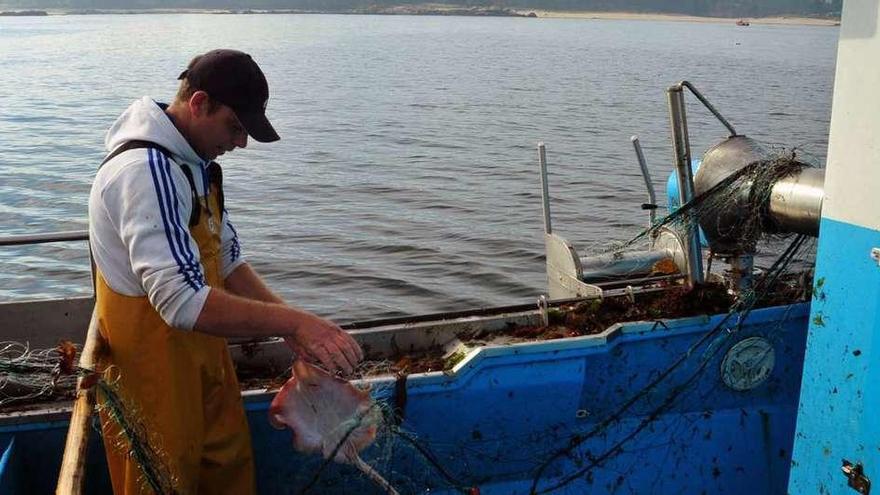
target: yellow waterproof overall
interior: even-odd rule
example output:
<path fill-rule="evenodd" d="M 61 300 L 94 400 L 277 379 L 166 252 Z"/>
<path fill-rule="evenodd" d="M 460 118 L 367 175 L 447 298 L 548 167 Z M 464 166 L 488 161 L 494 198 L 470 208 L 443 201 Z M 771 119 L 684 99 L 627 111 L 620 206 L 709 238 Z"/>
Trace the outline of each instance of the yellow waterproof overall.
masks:
<path fill-rule="evenodd" d="M 96 307 L 103 336 L 109 349 L 102 363 L 112 377 L 118 377 L 118 391 L 148 432 L 151 447 L 160 453 L 174 480 L 174 489 L 176 494 L 224 494 L 247 495 L 256 493 L 250 435 L 243 408 L 237 379 L 225 340 L 194 331 L 183 331 L 168 327 L 146 297 L 132 297 L 113 292 L 99 272 L 96 278 Z M 189 229 L 198 246 L 206 282 L 212 287 L 222 288 L 220 236 L 220 183 L 212 183 L 207 197 L 199 199 L 201 208 L 198 222 Z M 114 494 L 152 494 L 136 461 L 129 455 L 130 448 L 116 423 L 103 410 L 101 416 L 105 446 Z"/>

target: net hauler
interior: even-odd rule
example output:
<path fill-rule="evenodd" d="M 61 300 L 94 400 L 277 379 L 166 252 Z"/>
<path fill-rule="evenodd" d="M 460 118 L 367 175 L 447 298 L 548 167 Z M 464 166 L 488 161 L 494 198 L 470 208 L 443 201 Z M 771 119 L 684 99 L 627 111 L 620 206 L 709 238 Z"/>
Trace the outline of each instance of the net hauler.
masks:
<path fill-rule="evenodd" d="M 735 294 L 742 295 L 753 289 L 754 258 L 759 240 L 773 234 L 798 234 L 817 237 L 824 195 L 824 170 L 800 161 L 794 152 L 775 152 L 737 131 L 691 83 L 683 81 L 667 89 L 672 136 L 673 171 L 667 183 L 668 215 L 657 220 L 656 196 L 638 139 L 632 140 L 648 192 L 649 203 L 641 205 L 649 211 L 650 222 L 646 230 L 616 248 L 603 253 L 581 257 L 571 243 L 553 231 L 551 226 L 546 151 L 544 143 L 538 144 L 544 212 L 546 263 L 550 298 L 555 299 L 604 295 L 608 290 L 623 287 L 635 292 L 681 282 L 690 288 L 703 283 L 709 278 L 713 259 L 723 260 L 729 268 L 714 281 L 722 280 Z M 684 98 L 685 88 L 729 131 L 729 137 L 709 149 L 700 160 L 692 160 Z M 640 243 L 648 245 L 639 250 L 633 247 Z"/>

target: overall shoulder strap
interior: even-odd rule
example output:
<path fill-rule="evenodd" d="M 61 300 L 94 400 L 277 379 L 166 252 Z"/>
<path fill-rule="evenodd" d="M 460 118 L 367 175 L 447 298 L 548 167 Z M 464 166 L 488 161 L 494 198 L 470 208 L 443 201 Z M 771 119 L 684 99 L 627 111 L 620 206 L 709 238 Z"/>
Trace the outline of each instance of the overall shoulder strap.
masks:
<path fill-rule="evenodd" d="M 163 146 L 149 141 L 141 140 L 132 140 L 125 143 L 115 149 L 104 159 L 99 168 L 123 152 L 134 149 L 150 148 L 158 150 L 168 157 L 172 156 L 169 150 Z M 198 195 L 193 176 L 188 167 L 180 166 L 189 183 L 192 197 L 192 210 L 189 221 L 190 228 L 199 222 L 200 216 L 201 206 L 198 200 Z"/>
<path fill-rule="evenodd" d="M 198 195 L 193 175 L 191 171 L 188 167 L 182 165 L 180 166 L 190 186 L 192 199 L 192 208 L 189 223 L 189 227 L 192 227 L 199 223 L 201 212 L 201 205 L 198 199 Z"/>
<path fill-rule="evenodd" d="M 158 150 L 167 156 L 171 156 L 171 153 L 164 147 L 158 144 L 149 141 L 139 140 L 132 140 L 125 143 L 113 150 L 102 162 L 99 168 L 123 152 L 134 149 L 147 148 L 153 148 Z"/>
<path fill-rule="evenodd" d="M 217 186 L 218 194 L 218 201 L 220 212 L 219 211 L 221 219 L 225 205 L 225 199 L 223 189 L 222 169 L 218 162 L 212 161 L 208 167 L 208 177 L 209 183 L 215 184 Z"/>

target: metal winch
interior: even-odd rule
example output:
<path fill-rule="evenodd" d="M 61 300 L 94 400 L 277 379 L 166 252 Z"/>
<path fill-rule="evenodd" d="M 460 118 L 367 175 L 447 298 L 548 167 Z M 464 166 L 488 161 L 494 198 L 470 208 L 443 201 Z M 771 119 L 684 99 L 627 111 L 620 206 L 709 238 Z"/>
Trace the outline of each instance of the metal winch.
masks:
<path fill-rule="evenodd" d="M 699 222 L 713 252 L 719 255 L 733 255 L 755 253 L 754 239 L 746 229 L 744 213 L 758 210 L 760 214 L 761 227 L 768 232 L 798 233 L 813 236 L 818 235 L 823 197 L 824 169 L 810 167 L 791 158 L 791 174 L 780 177 L 764 177 L 765 181 L 769 178 L 773 183 L 764 183 L 750 178 L 744 179 L 723 209 L 718 209 L 716 214 L 700 216 Z M 764 168 L 779 160 L 753 139 L 738 134 L 724 140 L 707 151 L 694 178 L 694 191 L 697 196 L 703 195 L 733 176 L 746 170 Z"/>
<path fill-rule="evenodd" d="M 598 296 L 611 289 L 640 287 L 665 281 L 680 280 L 691 286 L 704 281 L 704 259 L 720 259 L 728 264 L 727 282 L 733 291 L 740 292 L 751 287 L 753 263 L 758 238 L 764 233 L 795 233 L 817 237 L 824 193 L 824 169 L 811 167 L 792 156 L 777 156 L 753 139 L 737 133 L 733 127 L 695 87 L 685 80 L 667 89 L 675 167 L 676 203 L 697 221 L 664 224 L 656 219 L 656 195 L 637 136 L 632 140 L 648 192 L 648 202 L 642 206 L 649 211 L 650 248 L 581 257 L 567 240 L 552 232 L 547 177 L 546 149 L 543 143 L 538 144 L 544 212 L 546 259 L 550 299 Z M 691 158 L 683 89 L 687 89 L 729 130 L 729 137 L 709 149 L 698 163 Z M 700 231 L 704 237 L 708 253 L 704 254 Z M 722 189 L 723 197 L 716 197 Z M 712 206 L 700 208 L 703 203 Z"/>

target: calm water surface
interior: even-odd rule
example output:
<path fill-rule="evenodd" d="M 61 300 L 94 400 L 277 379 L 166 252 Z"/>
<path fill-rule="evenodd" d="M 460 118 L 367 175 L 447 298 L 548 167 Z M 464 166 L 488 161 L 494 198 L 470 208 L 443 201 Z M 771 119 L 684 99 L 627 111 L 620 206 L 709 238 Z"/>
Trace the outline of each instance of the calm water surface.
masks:
<path fill-rule="evenodd" d="M 646 219 L 639 207 L 646 195 L 628 137 L 640 135 L 656 184 L 672 170 L 665 87 L 688 78 L 711 99 L 739 131 L 766 142 L 798 147 L 823 163 L 826 149 L 838 29 L 829 27 L 733 25 L 638 21 L 445 17 L 294 15 L 202 15 L 0 17 L 0 235 L 86 229 L 89 184 L 103 155 L 103 132 L 132 100 L 146 94 L 167 102 L 176 90 L 175 78 L 193 55 L 219 46 L 250 51 L 266 72 L 272 93 L 268 111 L 283 140 L 267 145 L 256 143 L 223 158 L 229 209 L 241 235 L 245 255 L 287 300 L 341 321 L 531 301 L 545 289 L 540 191 L 535 146 L 540 139 L 548 144 L 554 229 L 584 251 L 633 236 Z M 90 293 L 85 242 L 26 248 L 0 248 L 0 302 Z M 725 135 L 723 128 L 694 103 L 688 109 L 695 157 Z"/>

